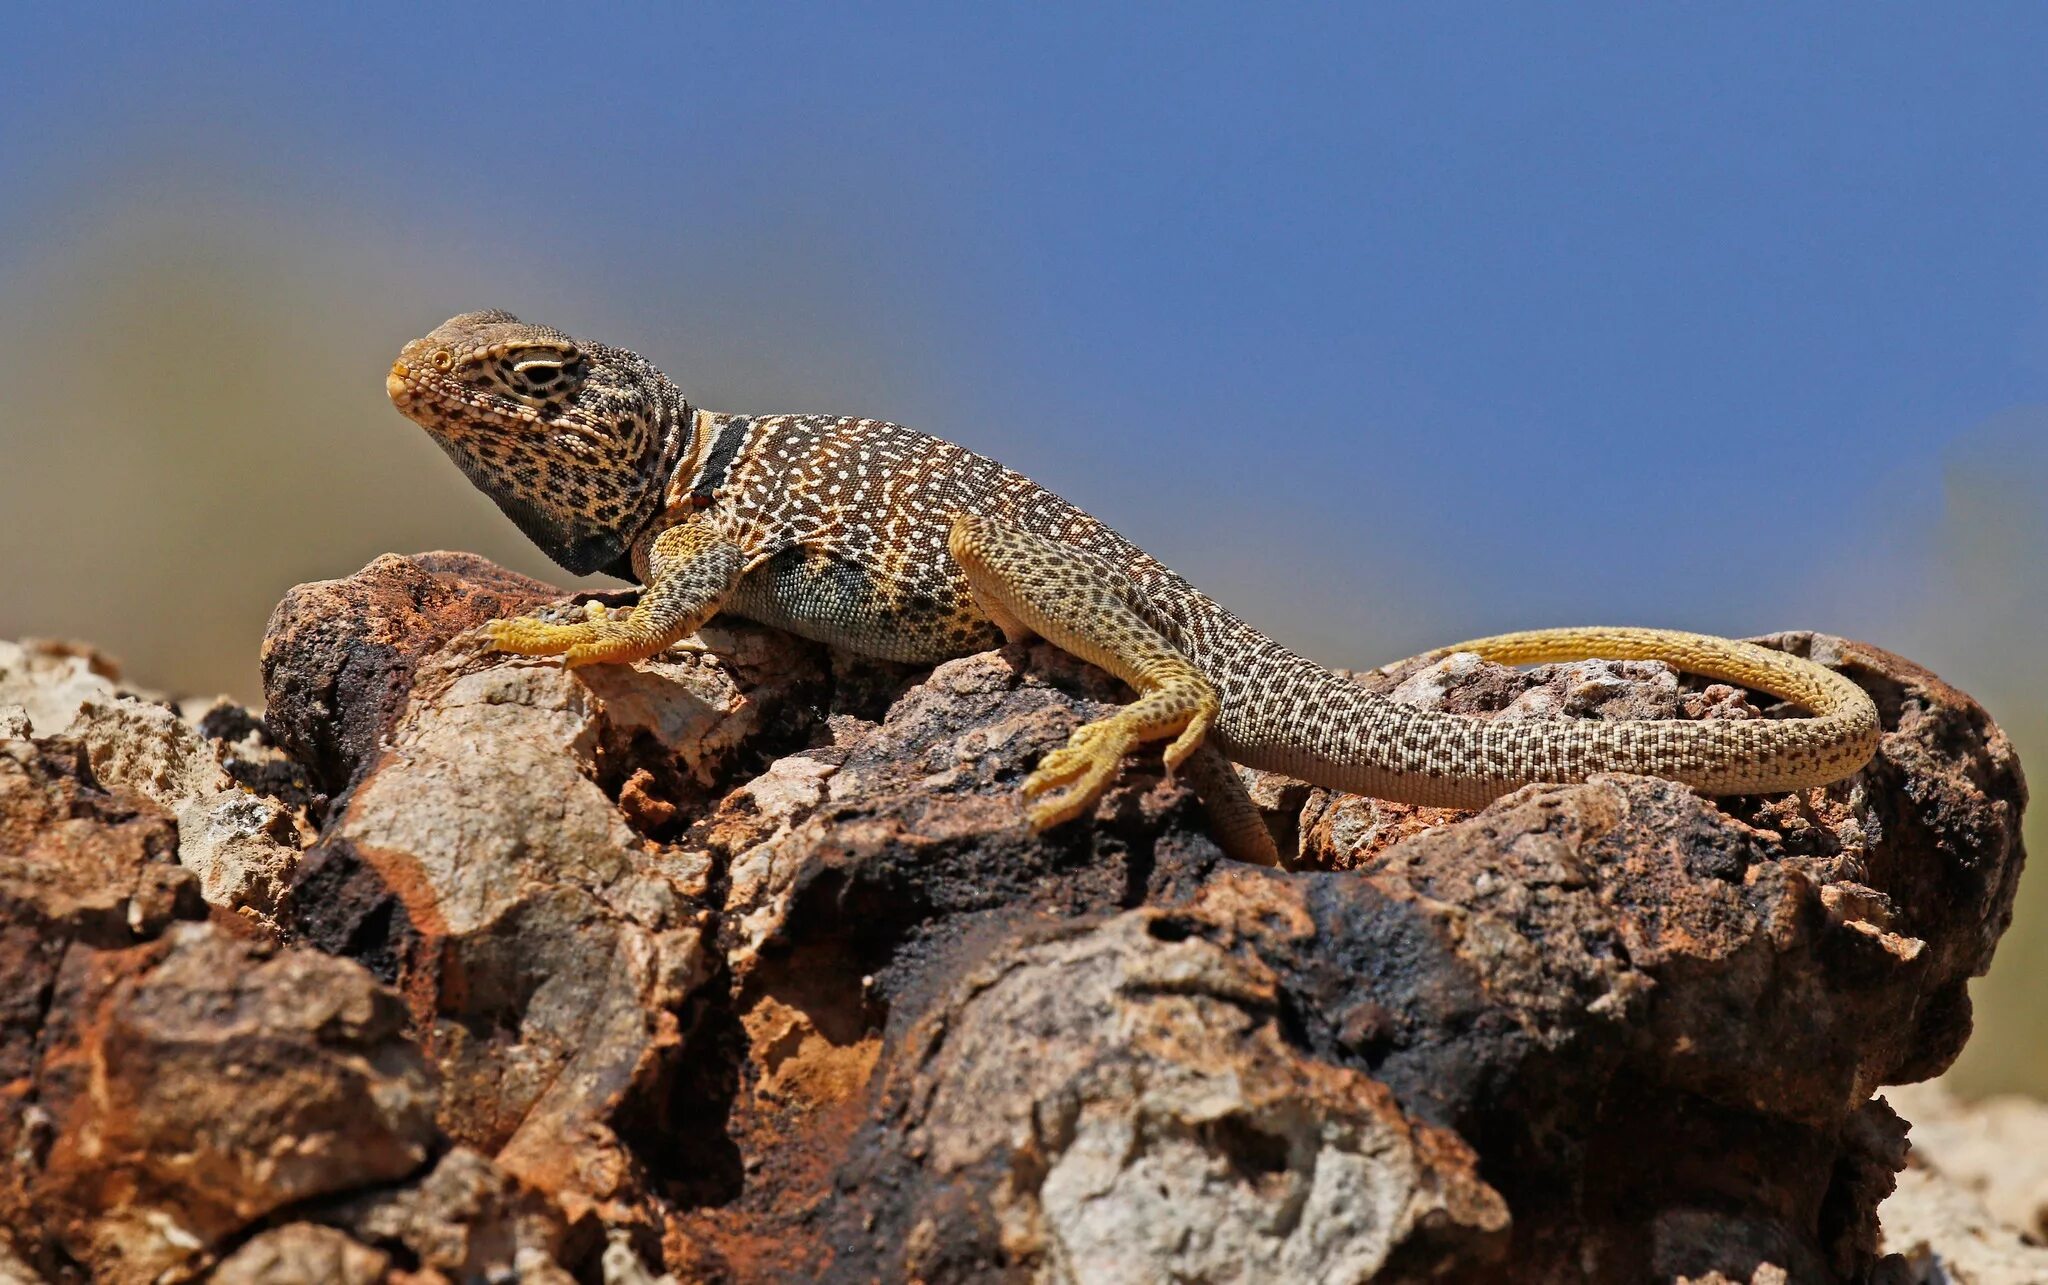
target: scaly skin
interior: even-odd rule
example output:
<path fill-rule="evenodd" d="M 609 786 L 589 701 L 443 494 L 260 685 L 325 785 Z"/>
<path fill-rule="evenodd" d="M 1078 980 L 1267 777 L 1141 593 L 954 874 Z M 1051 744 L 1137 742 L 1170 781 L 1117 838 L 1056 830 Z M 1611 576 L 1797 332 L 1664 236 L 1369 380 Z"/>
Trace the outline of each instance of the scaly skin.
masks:
<path fill-rule="evenodd" d="M 1814 717 L 1784 720 L 1585 722 L 1493 721 L 1414 709 L 1375 695 L 1270 641 L 1102 523 L 1019 475 L 956 445 L 879 420 L 817 416 L 745 416 L 701 411 L 644 358 L 490 312 L 462 314 L 405 347 L 387 379 L 387 392 L 555 560 L 578 574 L 602 569 L 647 586 L 637 606 L 566 624 L 517 617 L 487 626 L 496 647 L 525 655 L 563 655 L 568 665 L 628 662 L 656 654 L 725 611 L 859 653 L 904 661 L 940 661 L 1034 633 L 1120 677 L 1139 693 L 1131 706 L 1081 728 L 1024 783 L 1034 827 L 1054 826 L 1089 812 L 1132 746 L 1165 739 L 1168 769 L 1188 766 L 1234 855 L 1271 863 L 1273 848 L 1241 786 L 1214 755 L 1334 788 L 1424 804 L 1474 808 L 1529 781 L 1573 781 L 1603 770 L 1666 776 L 1713 795 L 1790 791 L 1831 782 L 1857 771 L 1875 751 L 1879 720 L 1868 695 L 1837 673 L 1776 651 L 1715 637 L 1635 628 L 1544 629 L 1459 645 L 1503 664 L 1601 657 L 1650 658 L 1797 702 Z"/>

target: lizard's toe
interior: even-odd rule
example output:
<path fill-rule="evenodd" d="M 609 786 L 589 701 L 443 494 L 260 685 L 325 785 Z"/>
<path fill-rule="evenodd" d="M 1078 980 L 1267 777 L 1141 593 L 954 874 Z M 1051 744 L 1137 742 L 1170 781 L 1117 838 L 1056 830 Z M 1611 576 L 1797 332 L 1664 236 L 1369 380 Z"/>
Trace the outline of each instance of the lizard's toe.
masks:
<path fill-rule="evenodd" d="M 1104 720 L 1079 727 L 1071 736 L 1067 744 L 1046 754 L 1021 788 L 1028 798 L 1048 792 L 1106 764 L 1111 771 L 1130 746 L 1130 739 L 1112 725 L 1114 720 Z"/>
<path fill-rule="evenodd" d="M 1177 774 L 1181 764 L 1201 746 L 1218 709 L 1218 704 L 1212 697 L 1195 712 L 1163 752 L 1164 765 L 1169 776 Z"/>
<path fill-rule="evenodd" d="M 599 603 L 588 603 L 582 608 L 583 621 L 575 623 L 557 623 L 528 616 L 494 620 L 481 627 L 485 637 L 495 650 L 526 656 L 563 656 L 566 667 L 574 668 L 595 664 L 634 662 L 664 650 L 665 640 L 635 624 L 632 610 L 612 610 Z"/>
<path fill-rule="evenodd" d="M 1129 707 L 1115 715 L 1083 725 L 1072 734 L 1066 745 L 1047 754 L 1020 788 L 1028 800 L 1049 795 L 1032 808 L 1028 818 L 1036 831 L 1074 819 L 1088 810 L 1112 782 L 1123 758 L 1137 743 L 1169 734 L 1175 736 L 1163 753 L 1169 775 L 1200 747 L 1218 709 L 1214 695 L 1205 693 L 1188 708 L 1169 712 L 1164 718 L 1140 705 Z"/>
<path fill-rule="evenodd" d="M 625 664 L 649 658 L 666 649 L 666 643 L 657 638 L 650 638 L 638 633 L 616 633 L 604 631 L 595 639 L 569 648 L 565 655 L 565 666 L 575 668 L 597 664 Z"/>
<path fill-rule="evenodd" d="M 1042 831 L 1078 818 L 1090 810 L 1113 780 L 1117 764 L 1113 762 L 1089 765 L 1070 786 L 1051 795 L 1030 808 L 1026 818 L 1034 831 Z"/>
<path fill-rule="evenodd" d="M 1029 820 L 1033 830 L 1042 830 L 1076 818 L 1088 810 L 1112 782 L 1122 759 L 1134 740 L 1118 716 L 1085 725 L 1074 732 L 1066 745 L 1047 754 L 1020 788 L 1027 799 L 1050 795 L 1030 810 Z"/>
<path fill-rule="evenodd" d="M 1021 786 L 1022 793 L 1028 798 L 1036 797 L 1068 783 L 1089 769 L 1091 762 L 1087 755 L 1068 747 L 1049 752 Z"/>
<path fill-rule="evenodd" d="M 529 617 L 515 617 L 488 621 L 481 628 L 482 634 L 495 650 L 521 655 L 542 656 L 565 654 L 580 645 L 590 643 L 598 637 L 598 627 L 590 623 L 558 624 Z"/>

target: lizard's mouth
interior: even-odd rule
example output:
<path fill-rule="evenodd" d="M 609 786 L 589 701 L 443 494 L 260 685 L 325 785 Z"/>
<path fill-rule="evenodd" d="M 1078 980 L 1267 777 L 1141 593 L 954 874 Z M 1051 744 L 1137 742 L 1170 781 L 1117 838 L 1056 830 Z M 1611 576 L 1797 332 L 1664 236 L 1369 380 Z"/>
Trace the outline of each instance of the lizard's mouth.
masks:
<path fill-rule="evenodd" d="M 403 415 L 431 431 L 446 431 L 472 425 L 488 425 L 514 432 L 540 423 L 540 413 L 533 408 L 505 402 L 434 371 L 422 368 L 402 357 L 394 362 L 385 379 L 386 396 Z"/>
<path fill-rule="evenodd" d="M 401 357 L 393 363 L 385 382 L 386 395 L 402 413 L 424 424 L 450 406 L 467 404 L 475 399 L 467 395 L 461 385 Z"/>

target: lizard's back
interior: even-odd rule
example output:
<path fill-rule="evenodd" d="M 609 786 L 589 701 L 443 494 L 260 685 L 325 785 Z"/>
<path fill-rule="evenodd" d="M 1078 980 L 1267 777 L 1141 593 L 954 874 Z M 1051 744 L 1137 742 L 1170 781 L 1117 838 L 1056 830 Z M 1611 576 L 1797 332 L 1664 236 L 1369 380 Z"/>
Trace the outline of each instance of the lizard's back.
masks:
<path fill-rule="evenodd" d="M 1499 722 L 1419 710 L 1379 696 L 1274 642 L 1101 521 L 993 460 L 938 438 L 878 420 L 774 416 L 752 422 L 726 497 L 743 537 L 767 552 L 731 605 L 741 615 L 854 650 L 901 660 L 934 660 L 984 649 L 1001 638 L 956 561 L 946 555 L 948 531 L 956 514 L 976 514 L 1057 542 L 1075 558 L 1093 561 L 1137 613 L 1201 670 L 1222 697 L 1210 740 L 1234 760 L 1341 789 L 1422 802 L 1474 806 L 1526 781 L 1577 779 L 1599 770 L 1635 771 L 1683 779 L 1716 792 L 1767 792 L 1846 773 L 1869 757 L 1877 732 L 1875 708 L 1853 683 L 1802 661 L 1726 640 L 1626 628 L 1541 631 L 1474 647 L 1507 663 L 1604 655 L 1669 659 L 1697 672 L 1777 692 L 1824 712 L 1820 719 L 1699 722 L 1654 720 L 1613 723 Z"/>
<path fill-rule="evenodd" d="M 1015 471 L 964 447 L 890 422 L 852 417 L 717 415 L 706 455 L 731 442 L 732 462 L 710 492 L 710 512 L 749 553 L 750 567 L 727 610 L 859 653 L 906 661 L 933 661 L 981 651 L 1000 642 L 1002 633 L 975 600 L 967 576 L 946 551 L 952 520 L 962 512 L 982 515 L 1062 543 L 1129 582 L 1133 604 L 1158 627 L 1191 642 L 1221 636 L 1224 620 L 1244 637 L 1259 636 L 1109 526 Z M 679 488 L 700 494 L 704 479 L 699 465 Z"/>

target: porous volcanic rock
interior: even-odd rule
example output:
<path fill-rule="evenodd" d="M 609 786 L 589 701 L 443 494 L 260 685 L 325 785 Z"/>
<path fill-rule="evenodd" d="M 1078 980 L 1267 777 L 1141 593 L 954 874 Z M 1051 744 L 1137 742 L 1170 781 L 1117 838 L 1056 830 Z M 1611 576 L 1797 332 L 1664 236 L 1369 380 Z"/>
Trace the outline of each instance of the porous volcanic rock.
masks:
<path fill-rule="evenodd" d="M 1907 1281 L 1926 1258 L 1879 1239 L 1878 1208 L 1905 1162 L 1906 1123 L 1871 1091 L 1938 1073 L 1969 1034 L 1967 991 L 2011 916 L 2024 788 L 2010 745 L 1975 702 L 1887 652 L 1810 634 L 1762 640 L 1843 670 L 1875 695 L 1886 727 L 1877 759 L 1854 779 L 1793 798 L 1706 800 L 1666 781 L 1617 775 L 1520 791 L 1475 814 L 1390 805 L 1247 772 L 1287 868 L 1226 861 L 1190 794 L 1140 754 L 1087 820 L 1035 836 L 1016 795 L 1036 758 L 1125 696 L 1111 679 L 1045 645 L 1017 646 L 921 669 L 859 661 L 735 620 L 642 665 L 577 670 L 485 652 L 472 626 L 561 596 L 464 554 L 379 559 L 352 578 L 294 589 L 265 638 L 266 728 L 215 711 L 211 752 L 246 790 L 303 823 L 307 845 L 274 903 L 204 906 L 179 855 L 186 811 L 94 777 L 94 755 L 18 705 L 0 779 L 0 860 L 0 955 L 39 980 L 29 1000 L 0 999 L 0 1144 L 18 1158 L 0 1207 L 17 1259 L 51 1279 L 223 1278 L 823 1281 Z M 1464 655 L 1355 676 L 1405 702 L 1492 717 L 1781 717 L 1769 699 L 1635 662 L 1506 670 Z M 64 705 L 90 675 L 52 669 L 40 703 Z"/>
<path fill-rule="evenodd" d="M 377 1285 L 389 1278 L 391 1256 L 363 1245 L 334 1228 L 308 1223 L 291 1223 L 259 1233 L 230 1254 L 212 1274 L 213 1285 Z"/>
<path fill-rule="evenodd" d="M 276 952 L 268 943 L 198 924 L 173 928 L 150 944 L 68 960 L 52 996 L 40 1068 L 38 1101 L 53 1139 L 37 1184 L 78 1229 L 66 1247 L 131 1279 L 147 1279 L 186 1260 L 188 1248 L 216 1246 L 251 1223 L 298 1200 L 403 1177 L 425 1163 L 434 1140 L 432 1084 L 421 1057 L 403 1037 L 403 1010 L 395 997 L 350 961 L 306 951 Z"/>

